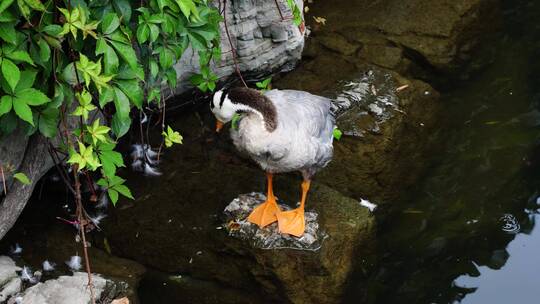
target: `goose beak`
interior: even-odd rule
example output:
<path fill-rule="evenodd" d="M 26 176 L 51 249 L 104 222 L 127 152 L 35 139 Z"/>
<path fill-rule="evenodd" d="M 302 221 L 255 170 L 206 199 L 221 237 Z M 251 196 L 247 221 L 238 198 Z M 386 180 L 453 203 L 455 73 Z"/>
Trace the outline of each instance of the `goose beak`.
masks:
<path fill-rule="evenodd" d="M 216 132 L 221 132 L 219 131 L 223 128 L 224 124 L 222 121 L 218 120 L 216 122 Z"/>

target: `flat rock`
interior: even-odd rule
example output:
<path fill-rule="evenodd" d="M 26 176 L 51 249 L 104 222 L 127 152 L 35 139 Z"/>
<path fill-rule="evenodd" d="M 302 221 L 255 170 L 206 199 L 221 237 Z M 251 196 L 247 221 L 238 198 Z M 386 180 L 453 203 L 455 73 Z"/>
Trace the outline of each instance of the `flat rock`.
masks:
<path fill-rule="evenodd" d="M 0 303 L 5 301 L 12 296 L 19 292 L 21 288 L 22 283 L 16 272 L 21 270 L 10 257 L 4 256 L 0 256 Z"/>
<path fill-rule="evenodd" d="M 236 198 L 225 208 L 224 212 L 226 219 L 224 226 L 231 236 L 250 242 L 253 247 L 263 249 L 292 249 L 312 251 L 316 251 L 320 249 L 324 240 L 328 235 L 319 228 L 318 215 L 314 210 L 305 212 L 305 233 L 300 237 L 296 237 L 286 234 L 281 234 L 278 229 L 277 222 L 262 228 L 245 220 L 252 210 L 258 205 L 266 201 L 266 196 L 261 193 L 252 192 L 252 193 L 240 195 Z M 277 203 L 282 211 L 286 211 L 292 208 L 287 205 Z"/>
<path fill-rule="evenodd" d="M 48 280 L 43 283 L 39 283 L 27 289 L 22 296 L 22 304 L 34 304 L 38 303 L 43 304 L 85 304 L 90 303 L 90 292 L 87 286 L 88 278 L 86 273 L 77 272 L 70 276 L 60 276 L 59 278 L 52 280 Z M 94 274 L 92 280 L 94 288 L 96 299 L 99 299 L 107 284 L 107 280 L 100 276 Z"/>

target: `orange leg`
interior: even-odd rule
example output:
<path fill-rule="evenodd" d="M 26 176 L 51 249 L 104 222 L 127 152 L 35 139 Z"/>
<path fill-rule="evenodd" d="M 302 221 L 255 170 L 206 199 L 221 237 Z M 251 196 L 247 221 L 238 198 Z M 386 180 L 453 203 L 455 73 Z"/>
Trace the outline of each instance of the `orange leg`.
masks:
<path fill-rule="evenodd" d="M 257 206 L 248 217 L 248 221 L 252 223 L 257 224 L 261 228 L 270 224 L 278 220 L 277 219 L 276 214 L 281 212 L 277 204 L 273 191 L 273 184 L 272 180 L 273 176 L 271 173 L 267 173 L 267 184 L 268 182 L 267 198 L 265 202 Z"/>
<path fill-rule="evenodd" d="M 310 180 L 304 180 L 301 185 L 302 191 L 301 203 L 299 207 L 295 209 L 289 211 L 281 212 L 277 214 L 278 223 L 280 232 L 290 234 L 299 237 L 303 235 L 305 228 L 305 222 L 304 215 L 305 203 L 310 186 Z"/>

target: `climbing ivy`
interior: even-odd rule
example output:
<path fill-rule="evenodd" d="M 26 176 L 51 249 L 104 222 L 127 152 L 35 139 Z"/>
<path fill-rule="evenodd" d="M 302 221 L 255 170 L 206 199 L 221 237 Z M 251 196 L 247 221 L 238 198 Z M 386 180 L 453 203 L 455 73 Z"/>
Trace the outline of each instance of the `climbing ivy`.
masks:
<path fill-rule="evenodd" d="M 122 157 L 115 149 L 118 140 L 127 133 L 135 113 L 148 107 L 164 110 L 164 99 L 161 93 L 164 86 L 175 87 L 178 76 L 174 66 L 190 45 L 199 55 L 202 73 L 195 76 L 194 82 L 202 90 L 214 90 L 217 77 L 208 68 L 211 59 L 219 56 L 219 24 L 221 17 L 218 11 L 205 0 L 143 0 L 139 1 L 117 0 L 0 0 L 0 138 L 18 128 L 22 128 L 27 136 L 38 132 L 47 138 L 60 137 L 61 144 L 54 148 L 75 171 L 85 174 L 93 172 L 99 176 L 98 184 L 106 190 L 112 202 L 116 204 L 119 194 L 132 198 L 131 192 L 123 185 L 124 180 L 116 175 L 116 168 L 125 166 Z M 166 146 L 181 142 L 181 135 L 169 127 L 162 134 Z"/>

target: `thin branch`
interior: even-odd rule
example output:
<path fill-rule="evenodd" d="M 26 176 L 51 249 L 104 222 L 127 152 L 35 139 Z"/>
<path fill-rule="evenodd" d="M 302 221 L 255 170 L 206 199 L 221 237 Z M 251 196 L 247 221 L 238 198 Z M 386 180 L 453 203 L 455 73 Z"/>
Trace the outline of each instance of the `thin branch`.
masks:
<path fill-rule="evenodd" d="M 0 165 L 0 172 L 3 184 L 3 191 L 6 196 L 7 196 L 7 190 L 5 177 L 3 167 L 4 166 Z"/>
<path fill-rule="evenodd" d="M 280 7 L 278 3 L 278 0 L 274 0 L 280 16 L 282 21 L 284 20 L 284 17 Z"/>

